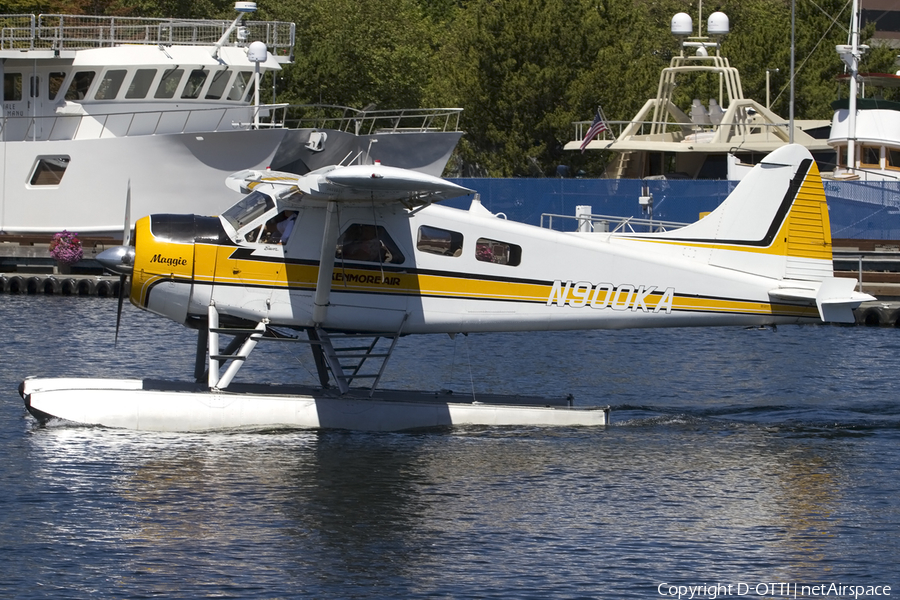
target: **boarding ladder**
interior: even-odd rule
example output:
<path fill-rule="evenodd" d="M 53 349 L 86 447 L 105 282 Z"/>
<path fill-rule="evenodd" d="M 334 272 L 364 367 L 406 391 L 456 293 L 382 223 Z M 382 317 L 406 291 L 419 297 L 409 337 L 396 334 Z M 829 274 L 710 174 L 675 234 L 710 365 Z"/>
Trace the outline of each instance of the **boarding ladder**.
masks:
<path fill-rule="evenodd" d="M 327 388 L 329 372 L 341 394 L 347 393 L 354 381 L 372 381 L 368 387 L 371 397 L 381 378 L 387 363 L 400 337 L 400 332 L 375 334 L 367 333 L 329 333 L 321 328 L 307 329 L 321 384 Z M 378 344 L 383 340 L 388 343 L 387 347 Z M 364 365 L 368 369 L 364 373 Z"/>

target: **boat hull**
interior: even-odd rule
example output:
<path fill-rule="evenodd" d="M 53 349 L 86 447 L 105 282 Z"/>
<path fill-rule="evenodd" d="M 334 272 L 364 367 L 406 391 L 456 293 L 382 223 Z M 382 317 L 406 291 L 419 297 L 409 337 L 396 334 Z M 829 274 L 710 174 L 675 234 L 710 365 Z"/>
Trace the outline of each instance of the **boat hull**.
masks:
<path fill-rule="evenodd" d="M 131 186 L 131 221 L 152 213 L 183 213 L 187 209 L 197 214 L 215 215 L 229 207 L 239 196 L 225 185 L 226 177 L 237 171 L 249 168 L 266 168 L 283 140 L 285 129 L 170 134 L 77 140 L 0 142 L 0 152 L 5 159 L 0 164 L 0 230 L 9 233 L 55 233 L 64 229 L 81 233 L 121 235 L 125 213 L 126 190 Z M 58 185 L 31 185 L 29 181 L 38 159 L 48 157 L 65 157 L 69 163 Z"/>
<path fill-rule="evenodd" d="M 20 392 L 29 411 L 42 423 L 56 418 L 76 423 L 137 430 L 182 432 L 258 428 L 339 429 L 366 431 L 399 431 L 425 428 L 478 425 L 483 426 L 599 426 L 608 424 L 609 407 L 568 407 L 567 400 L 515 396 L 479 395 L 476 399 L 457 397 L 449 392 L 378 391 L 370 398 L 367 391 L 353 391 L 343 397 L 330 390 L 270 385 L 234 385 L 227 391 L 210 391 L 194 383 L 125 379 L 28 378 L 20 386 Z"/>

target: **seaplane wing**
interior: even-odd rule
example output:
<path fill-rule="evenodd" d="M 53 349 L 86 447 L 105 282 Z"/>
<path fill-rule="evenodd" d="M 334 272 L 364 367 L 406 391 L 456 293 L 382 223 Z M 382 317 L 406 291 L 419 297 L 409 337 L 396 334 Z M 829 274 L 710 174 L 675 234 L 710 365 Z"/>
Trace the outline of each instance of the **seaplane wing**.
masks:
<path fill-rule="evenodd" d="M 331 166 L 302 175 L 269 171 L 248 170 L 233 174 L 226 181 L 227 186 L 247 194 L 262 184 L 292 188 L 302 193 L 306 201 L 380 204 L 398 202 L 408 207 L 413 207 L 474 193 L 474 191 L 434 176 L 410 170 L 385 166 L 378 163 L 370 165 Z"/>
<path fill-rule="evenodd" d="M 305 175 L 245 172 L 231 179 L 249 194 L 218 217 L 151 215 L 136 222 L 133 247 L 107 250 L 97 258 L 111 269 L 131 276 L 130 301 L 135 305 L 198 330 L 197 391 L 112 382 L 100 386 L 93 380 L 26 380 L 21 391 L 32 414 L 129 427 L 207 427 L 280 422 L 296 425 L 386 429 L 461 423 L 496 424 L 586 424 L 606 421 L 603 413 L 539 413 L 457 410 L 445 399 L 391 405 L 359 404 L 359 382 L 371 398 L 385 365 L 373 375 L 362 375 L 362 363 L 349 367 L 335 339 L 343 335 L 393 340 L 383 354 L 359 342 L 350 347 L 356 359 L 386 359 L 401 336 L 410 334 L 696 326 L 750 326 L 852 320 L 852 308 L 873 297 L 854 291 L 855 280 L 834 278 L 827 206 L 819 172 L 807 149 L 795 144 L 773 152 L 743 179 L 722 205 L 703 219 L 679 230 L 653 234 L 560 232 L 495 217 L 475 198 L 469 211 L 424 202 L 470 191 L 433 177 L 376 165 L 328 168 Z M 324 391 L 306 395 L 287 406 L 280 394 L 254 388 L 238 404 L 221 397 L 258 342 L 287 337 L 310 344 Z M 366 415 L 351 421 L 321 421 L 323 415 L 352 415 Z M 122 395 L 136 399 L 128 418 L 123 421 Z M 271 413 L 250 419 L 246 402 Z M 228 349 L 220 350 L 219 335 L 232 336 Z"/>

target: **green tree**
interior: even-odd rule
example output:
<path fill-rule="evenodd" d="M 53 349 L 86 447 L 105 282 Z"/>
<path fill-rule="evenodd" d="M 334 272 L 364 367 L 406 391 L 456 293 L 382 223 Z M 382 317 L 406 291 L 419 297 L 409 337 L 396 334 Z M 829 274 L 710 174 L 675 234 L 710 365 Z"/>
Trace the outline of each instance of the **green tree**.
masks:
<path fill-rule="evenodd" d="M 322 103 L 346 105 L 359 108 L 375 103 L 380 109 L 421 106 L 422 91 L 431 77 L 431 21 L 424 16 L 418 3 L 413 0 L 301 0 L 282 4 L 280 9 L 269 12 L 281 20 L 297 22 L 297 42 L 295 50 L 295 64 L 286 71 L 284 77 L 286 88 L 283 97 L 297 103 Z"/>

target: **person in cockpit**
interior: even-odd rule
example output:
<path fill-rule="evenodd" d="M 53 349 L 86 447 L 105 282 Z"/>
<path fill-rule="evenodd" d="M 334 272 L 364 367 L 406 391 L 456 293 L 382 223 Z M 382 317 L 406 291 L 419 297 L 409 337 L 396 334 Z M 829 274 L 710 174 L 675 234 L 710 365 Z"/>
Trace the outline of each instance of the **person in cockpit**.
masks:
<path fill-rule="evenodd" d="M 286 244 L 291 234 L 298 214 L 295 212 L 284 210 L 281 215 L 286 218 L 275 225 L 280 234 L 279 243 Z"/>

